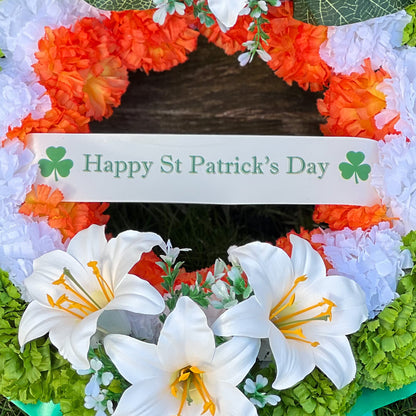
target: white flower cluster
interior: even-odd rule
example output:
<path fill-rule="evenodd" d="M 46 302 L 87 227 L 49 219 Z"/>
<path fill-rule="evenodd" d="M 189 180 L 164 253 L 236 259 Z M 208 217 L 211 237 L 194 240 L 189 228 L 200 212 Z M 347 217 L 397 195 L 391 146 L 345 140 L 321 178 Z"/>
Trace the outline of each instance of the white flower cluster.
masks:
<path fill-rule="evenodd" d="M 404 26 L 412 19 L 404 10 L 394 14 L 368 20 L 350 25 L 328 27 L 328 40 L 321 45 L 320 54 L 323 60 L 332 67 L 335 72 L 348 75 L 354 72 L 363 72 L 361 67 L 365 58 L 370 58 L 374 69 L 384 64 L 386 58 L 390 53 L 393 48 L 397 48 L 401 46 Z"/>
<path fill-rule="evenodd" d="M 33 260 L 42 254 L 57 248 L 62 248 L 61 237 L 59 232 L 50 228 L 47 223 L 43 222 L 38 223 L 26 216 L 18 213 L 18 207 L 24 202 L 25 197 L 36 177 L 36 166 L 30 164 L 34 155 L 27 149 L 23 149 L 23 145 L 20 141 L 6 142 L 5 146 L 0 148 L 0 268 L 8 272 L 11 280 L 22 292 L 24 298 L 27 298 L 23 288 L 23 280 L 32 273 L 32 266 Z"/>
<path fill-rule="evenodd" d="M 403 136 L 389 136 L 390 142 L 379 142 L 379 164 L 374 167 L 372 180 L 373 184 L 382 198 L 382 202 L 389 208 L 388 214 L 394 218 L 399 218 L 404 227 L 403 232 L 405 234 L 416 229 L 416 143 L 414 139 L 409 141 Z"/>
<path fill-rule="evenodd" d="M 39 83 L 33 71 L 32 65 L 35 61 L 35 52 L 38 48 L 38 40 L 44 36 L 45 27 L 49 25 L 52 29 L 62 26 L 69 26 L 75 23 L 81 17 L 97 17 L 101 14 L 97 10 L 82 0 L 51 0 L 47 2 L 43 0 L 2 0 L 0 11 L 0 47 L 6 58 L 1 60 L 2 71 L 0 73 L 0 139 L 5 135 L 9 126 L 14 127 L 20 125 L 21 120 L 31 113 L 33 118 L 41 118 L 51 107 L 49 97 L 45 94 L 46 90 Z"/>
<path fill-rule="evenodd" d="M 322 234 L 317 234 L 312 237 L 312 242 L 324 243 L 324 253 L 334 268 L 329 271 L 329 275 L 340 275 L 348 277 L 358 283 L 366 295 L 366 301 L 370 319 L 374 318 L 389 303 L 395 298 L 398 279 L 405 274 L 403 270 L 412 267 L 411 254 L 406 250 L 402 252 L 400 248 L 402 244 L 400 235 L 391 229 L 389 222 L 384 222 L 364 232 L 361 228 L 354 230 L 348 228 L 338 231 L 325 230 Z"/>
<path fill-rule="evenodd" d="M 114 414 L 112 401 L 106 399 L 107 389 L 101 387 L 103 386 L 107 388 L 114 378 L 113 374 L 107 371 L 103 371 L 103 363 L 97 358 L 95 357 L 90 360 L 91 369 L 86 371 L 78 371 L 79 374 L 92 374 L 90 381 L 87 384 L 85 388 L 85 401 L 84 406 L 88 409 L 94 409 L 96 412 L 95 416 L 105 416 Z"/>

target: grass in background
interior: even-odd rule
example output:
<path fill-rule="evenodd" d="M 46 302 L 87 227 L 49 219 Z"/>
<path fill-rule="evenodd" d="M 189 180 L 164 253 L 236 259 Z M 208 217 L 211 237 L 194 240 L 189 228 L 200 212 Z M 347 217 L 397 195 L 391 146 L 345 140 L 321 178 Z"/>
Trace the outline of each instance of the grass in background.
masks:
<path fill-rule="evenodd" d="M 211 266 L 218 257 L 227 260 L 227 249 L 232 245 L 239 245 L 256 240 L 273 242 L 293 229 L 299 233 L 301 225 L 310 231 L 314 226 L 312 219 L 313 206 L 224 206 L 202 205 L 154 204 L 140 204 L 112 203 L 107 213 L 112 215 L 106 230 L 116 236 L 119 232 L 129 229 L 144 231 L 152 231 L 160 234 L 164 240 L 170 238 L 173 245 L 182 248 L 192 248 L 191 252 L 181 253 L 180 259 L 184 261 L 186 269 L 190 271 Z M 376 416 L 416 416 L 416 403 L 412 397 L 396 403 L 376 411 Z M 22 416 L 27 415 L 5 399 L 0 400 L 0 416 Z"/>

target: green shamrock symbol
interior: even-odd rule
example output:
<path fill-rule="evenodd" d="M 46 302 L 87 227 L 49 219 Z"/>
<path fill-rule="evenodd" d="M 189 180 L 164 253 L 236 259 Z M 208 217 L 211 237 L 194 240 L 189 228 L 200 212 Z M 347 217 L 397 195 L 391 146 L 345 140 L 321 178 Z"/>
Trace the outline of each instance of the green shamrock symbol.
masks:
<path fill-rule="evenodd" d="M 346 154 L 347 159 L 350 163 L 343 162 L 339 164 L 339 168 L 341 172 L 343 178 L 349 180 L 354 174 L 355 182 L 358 185 L 358 178 L 363 181 L 367 180 L 371 171 L 370 165 L 366 164 L 362 164 L 365 158 L 365 154 L 362 152 L 357 152 L 351 151 Z"/>
<path fill-rule="evenodd" d="M 49 159 L 40 159 L 39 164 L 41 175 L 45 177 L 49 177 L 54 172 L 55 181 L 58 181 L 58 174 L 62 177 L 66 177 L 69 175 L 70 171 L 73 166 L 73 161 L 69 159 L 63 159 L 66 153 L 66 149 L 63 147 L 55 147 L 51 146 L 47 148 L 46 153 Z"/>

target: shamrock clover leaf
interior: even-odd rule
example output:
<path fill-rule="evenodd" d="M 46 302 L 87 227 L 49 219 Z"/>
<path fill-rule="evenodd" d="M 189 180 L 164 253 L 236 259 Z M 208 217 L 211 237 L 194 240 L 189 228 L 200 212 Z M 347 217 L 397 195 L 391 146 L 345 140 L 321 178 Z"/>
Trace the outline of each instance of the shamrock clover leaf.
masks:
<path fill-rule="evenodd" d="M 349 151 L 346 156 L 347 159 L 350 163 L 343 162 L 339 164 L 339 168 L 341 172 L 343 178 L 349 180 L 354 174 L 355 183 L 358 184 L 358 178 L 363 181 L 367 180 L 371 171 L 370 165 L 366 164 L 362 164 L 365 158 L 364 152 L 359 152 Z"/>
<path fill-rule="evenodd" d="M 49 159 L 40 159 L 39 162 L 40 171 L 42 176 L 47 177 L 54 173 L 55 181 L 58 181 L 58 174 L 62 177 L 66 177 L 69 175 L 70 171 L 73 166 L 73 161 L 69 159 L 62 160 L 66 153 L 65 147 L 55 147 L 51 146 L 47 148 L 46 153 Z"/>

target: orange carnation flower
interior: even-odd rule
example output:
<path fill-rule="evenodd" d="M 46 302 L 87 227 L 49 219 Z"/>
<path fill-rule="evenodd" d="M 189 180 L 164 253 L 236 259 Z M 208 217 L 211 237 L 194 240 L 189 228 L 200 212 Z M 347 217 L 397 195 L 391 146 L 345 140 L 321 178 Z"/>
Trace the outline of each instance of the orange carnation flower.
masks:
<path fill-rule="evenodd" d="M 227 55 L 232 55 L 239 51 L 243 52 L 246 48 L 241 44 L 253 38 L 253 32 L 248 31 L 248 28 L 253 19 L 249 16 L 245 15 L 238 17 L 236 24 L 225 33 L 220 29 L 219 25 L 215 23 L 209 27 L 205 25 L 199 24 L 198 28 L 201 34 L 207 38 L 209 42 L 213 43 L 218 47 L 222 48 Z"/>
<path fill-rule="evenodd" d="M 150 70 L 157 71 L 165 71 L 187 60 L 187 54 L 196 49 L 199 32 L 189 28 L 195 21 L 193 15 L 188 13 L 183 16 L 175 14 L 166 16 L 165 25 L 161 26 L 153 21 L 153 15 L 156 9 L 152 10 L 138 11 L 131 10 L 120 12 L 112 12 L 111 19 L 106 21 L 106 25 L 116 38 L 118 46 L 118 55 L 122 60 L 123 64 L 130 70 L 136 70 L 140 68 L 148 74 Z"/>
<path fill-rule="evenodd" d="M 111 32 L 100 20 L 91 18 L 85 18 L 76 22 L 72 29 L 61 27 L 54 30 L 45 27 L 45 37 L 39 41 L 39 50 L 35 55 L 38 60 L 33 66 L 40 79 L 40 83 L 47 89 L 48 93 L 56 102 L 58 107 L 64 108 L 76 111 L 80 114 L 99 120 L 112 114 L 112 108 L 120 104 L 121 96 L 126 90 L 128 83 L 127 71 L 115 53 L 117 46 L 116 41 Z"/>
<path fill-rule="evenodd" d="M 353 230 L 358 228 L 367 229 L 383 221 L 390 221 L 393 219 L 386 216 L 387 208 L 383 205 L 375 205 L 370 207 L 366 206 L 336 205 L 316 205 L 313 215 L 313 220 L 317 223 L 326 223 L 333 230 L 340 230 L 347 227 Z"/>
<path fill-rule="evenodd" d="M 26 199 L 19 210 L 22 214 L 48 218 L 48 224 L 53 228 L 59 229 L 63 237 L 63 242 L 72 237 L 77 233 L 93 224 L 103 225 L 107 223 L 110 217 L 102 213 L 109 207 L 109 203 L 77 203 L 63 202 L 63 194 L 58 190 L 52 191 L 51 187 L 44 185 L 37 185 L 36 187 L 32 186 L 32 190 L 27 194 Z"/>
<path fill-rule="evenodd" d="M 90 118 L 84 116 L 73 110 L 63 109 L 56 107 L 54 107 L 47 112 L 43 118 L 34 120 L 30 114 L 21 122 L 21 126 L 9 130 L 6 136 L 10 139 L 17 138 L 26 144 L 26 138 L 29 133 L 44 133 L 48 132 L 65 133 L 89 133 L 89 124 Z"/>
<path fill-rule="evenodd" d="M 264 49 L 271 55 L 271 60 L 267 63 L 277 76 L 282 77 L 290 86 L 294 80 L 303 90 L 320 91 L 327 84 L 331 73 L 330 67 L 320 58 L 319 51 L 321 45 L 327 38 L 327 28 L 324 26 L 316 26 L 304 23 L 293 19 L 293 9 L 292 2 L 286 1 L 279 7 L 270 7 L 268 17 L 270 22 L 266 31 L 270 37 L 268 46 Z"/>
<path fill-rule="evenodd" d="M 388 123 L 381 129 L 376 128 L 375 116 L 386 107 L 385 95 L 381 91 L 377 90 L 377 86 L 385 79 L 390 77 L 388 73 L 382 69 L 375 71 L 372 70 L 370 61 L 368 58 L 363 65 L 363 73 L 353 73 L 348 76 L 344 75 L 332 76 L 328 90 L 325 93 L 323 101 L 321 98 L 317 103 L 318 109 L 323 116 L 327 117 L 327 124 L 321 125 L 321 131 L 326 135 L 341 136 L 364 137 L 378 140 L 384 139 L 385 135 L 397 133 L 394 127 L 399 118 L 399 115 Z"/>
<path fill-rule="evenodd" d="M 287 236 L 279 238 L 276 242 L 276 246 L 282 248 L 290 257 L 292 253 L 292 245 L 289 239 L 290 234 L 296 235 L 310 242 L 312 246 L 321 256 L 325 264 L 326 269 L 328 270 L 333 268 L 332 264 L 328 261 L 324 253 L 323 244 L 319 243 L 312 242 L 312 236 L 316 234 L 321 234 L 321 229 L 315 229 L 311 231 L 306 230 L 301 226 L 300 233 L 296 233 L 293 229 L 285 235 Z"/>

